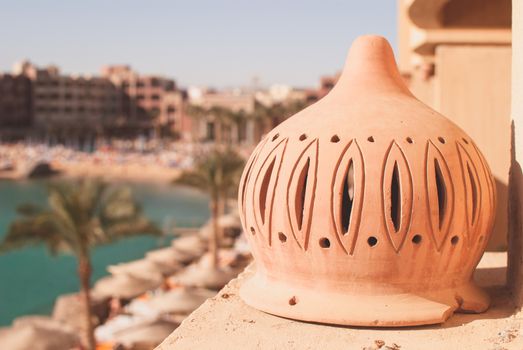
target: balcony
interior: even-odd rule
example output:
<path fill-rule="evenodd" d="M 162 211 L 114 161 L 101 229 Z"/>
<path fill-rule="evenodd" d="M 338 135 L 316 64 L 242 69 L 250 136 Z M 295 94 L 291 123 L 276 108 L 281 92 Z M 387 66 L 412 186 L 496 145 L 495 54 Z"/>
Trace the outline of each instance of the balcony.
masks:
<path fill-rule="evenodd" d="M 514 315 L 515 309 L 505 288 L 506 253 L 490 253 L 484 255 L 475 274 L 475 280 L 489 291 L 492 298 L 491 308 L 484 314 L 455 314 L 446 322 L 441 325 L 397 328 L 366 328 L 333 326 L 301 322 L 270 315 L 247 306 L 239 297 L 239 289 L 246 279 L 253 274 L 255 267 L 252 265 L 236 279 L 232 281 L 215 297 L 210 299 L 190 316 L 156 350 L 197 349 L 216 349 L 218 343 L 220 349 L 362 349 L 370 350 L 435 349 L 523 349 L 523 339 L 522 333 L 523 314 Z"/>

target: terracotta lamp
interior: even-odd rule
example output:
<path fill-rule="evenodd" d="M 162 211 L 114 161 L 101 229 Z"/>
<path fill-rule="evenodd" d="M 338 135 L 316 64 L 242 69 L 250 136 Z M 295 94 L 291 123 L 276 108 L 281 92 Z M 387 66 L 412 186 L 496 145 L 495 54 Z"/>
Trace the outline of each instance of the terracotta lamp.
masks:
<path fill-rule="evenodd" d="M 354 41 L 341 77 L 331 92 L 318 102 L 293 116 L 272 130 L 255 149 L 244 171 L 239 190 L 240 213 L 256 262 L 257 271 L 241 288 L 241 296 L 246 303 L 264 312 L 300 320 L 347 325 L 378 326 L 402 326 L 441 323 L 455 312 L 483 312 L 489 307 L 489 297 L 472 282 L 473 271 L 483 253 L 493 224 L 496 194 L 493 179 L 485 159 L 469 136 L 456 125 L 415 98 L 406 87 L 397 69 L 390 45 L 383 37 L 365 36 Z"/>

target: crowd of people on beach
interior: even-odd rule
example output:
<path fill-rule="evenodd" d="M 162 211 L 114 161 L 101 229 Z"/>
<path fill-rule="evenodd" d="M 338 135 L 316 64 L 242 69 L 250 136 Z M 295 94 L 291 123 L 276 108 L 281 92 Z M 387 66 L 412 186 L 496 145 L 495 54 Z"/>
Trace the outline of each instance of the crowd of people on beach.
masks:
<path fill-rule="evenodd" d="M 115 166 L 134 165 L 183 169 L 192 165 L 195 148 L 194 144 L 176 143 L 167 144 L 153 149 L 146 147 L 137 147 L 133 141 L 122 141 L 100 146 L 91 152 L 87 152 L 59 145 L 51 146 L 43 144 L 12 143 L 6 144 L 0 144 L 0 172 L 19 169 L 36 162 L 44 162 L 49 163 L 60 169 L 82 165 L 84 166 L 99 167 L 107 165 Z"/>

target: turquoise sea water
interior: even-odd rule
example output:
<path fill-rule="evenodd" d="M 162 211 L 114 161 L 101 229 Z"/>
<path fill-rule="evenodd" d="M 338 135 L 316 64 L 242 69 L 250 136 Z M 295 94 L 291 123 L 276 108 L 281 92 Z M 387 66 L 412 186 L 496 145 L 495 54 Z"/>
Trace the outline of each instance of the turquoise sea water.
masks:
<path fill-rule="evenodd" d="M 58 295 L 78 291 L 78 283 L 75 260 L 72 256 L 62 255 L 56 257 L 50 256 L 43 246 L 34 246 L 0 255 L 0 326 L 9 325 L 14 318 L 22 315 L 47 313 L 51 311 L 54 301 Z M 194 227 L 203 224 L 208 218 L 207 196 L 188 188 L 149 184 L 130 184 L 135 196 L 141 203 L 146 214 L 161 227 L 170 226 L 174 222 L 181 227 Z M 93 254 L 93 282 L 107 274 L 106 265 L 142 258 L 147 251 L 168 244 L 166 239 L 143 236 L 121 240 L 112 244 L 96 248 Z M 0 239 L 4 236 L 8 226 L 16 216 L 16 206 L 27 201 L 46 204 L 46 190 L 44 182 L 35 181 L 13 182 L 0 180 Z"/>

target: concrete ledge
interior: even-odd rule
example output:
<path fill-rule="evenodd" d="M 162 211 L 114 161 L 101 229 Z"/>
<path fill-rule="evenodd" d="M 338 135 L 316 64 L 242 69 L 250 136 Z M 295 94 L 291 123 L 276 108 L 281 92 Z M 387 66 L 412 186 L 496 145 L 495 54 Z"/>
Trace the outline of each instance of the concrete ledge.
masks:
<path fill-rule="evenodd" d="M 273 316 L 256 310 L 244 304 L 238 295 L 238 290 L 247 277 L 252 274 L 254 268 L 250 267 L 236 279 L 232 281 L 215 297 L 207 301 L 187 318 L 157 349 L 161 350 L 186 349 L 342 349 L 425 350 L 457 349 L 462 350 L 523 350 L 523 316 L 515 316 L 515 309 L 504 286 L 506 269 L 506 253 L 486 253 L 474 275 L 479 284 L 486 286 L 492 298 L 492 307 L 484 314 L 457 314 L 441 325 L 393 329 L 376 329 L 332 326 L 300 322 Z"/>

